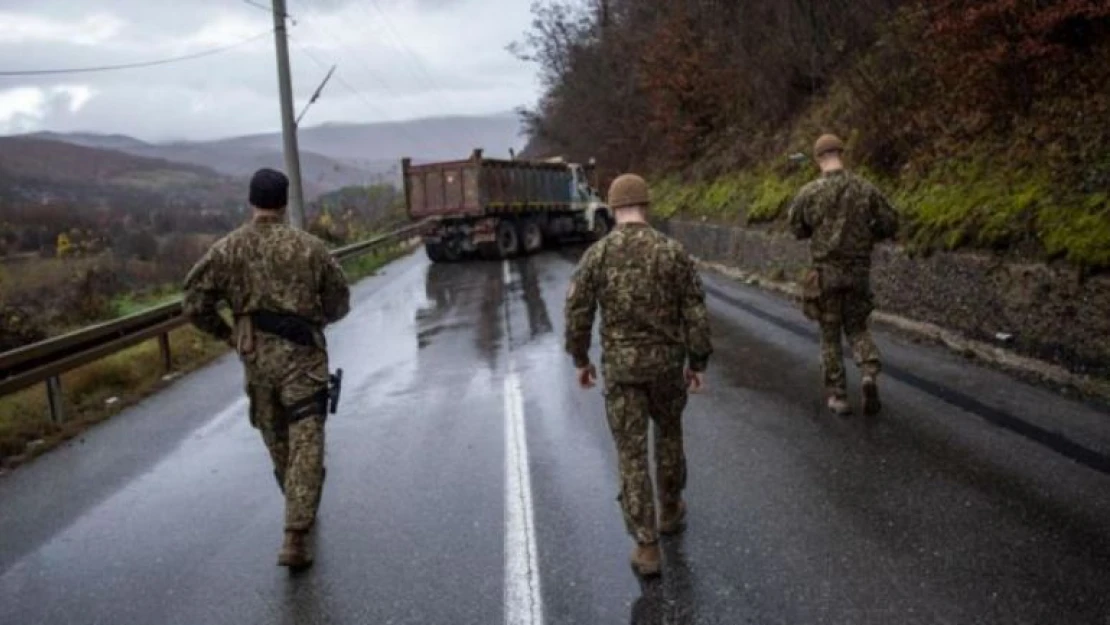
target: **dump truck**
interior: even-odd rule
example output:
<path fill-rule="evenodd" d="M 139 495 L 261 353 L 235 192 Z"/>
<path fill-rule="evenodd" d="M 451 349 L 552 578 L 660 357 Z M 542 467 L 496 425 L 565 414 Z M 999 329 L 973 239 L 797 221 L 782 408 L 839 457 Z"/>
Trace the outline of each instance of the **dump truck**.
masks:
<path fill-rule="evenodd" d="M 545 160 L 507 160 L 484 158 L 481 150 L 475 150 L 467 160 L 414 164 L 409 157 L 401 161 L 408 216 L 414 220 L 430 220 L 431 224 L 424 234 L 423 240 L 427 256 L 434 262 L 452 262 L 472 258 L 503 259 L 530 254 L 572 240 L 594 240 L 607 234 L 613 225 L 612 213 L 596 189 L 595 169 L 592 163 L 585 165 L 564 162 L 561 158 Z"/>

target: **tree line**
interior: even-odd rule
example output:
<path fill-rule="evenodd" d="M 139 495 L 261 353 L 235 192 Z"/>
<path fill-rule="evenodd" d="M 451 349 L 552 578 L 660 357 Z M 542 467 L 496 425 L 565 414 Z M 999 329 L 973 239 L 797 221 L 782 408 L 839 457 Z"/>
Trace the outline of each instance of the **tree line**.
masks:
<path fill-rule="evenodd" d="M 672 171 L 696 167 L 707 177 L 801 147 L 822 126 L 858 132 L 858 153 L 866 165 L 893 174 L 919 158 L 949 154 L 957 143 L 993 138 L 1027 151 L 1042 150 L 1063 169 L 1076 174 L 1075 159 L 1098 160 L 1110 144 L 1104 113 L 1108 112 L 1110 1 L 1093 0 L 545 0 L 533 4 L 533 28 L 510 50 L 539 66 L 544 93 L 537 105 L 521 112 L 530 140 L 527 154 L 560 154 L 579 159 L 594 157 L 608 170 Z"/>

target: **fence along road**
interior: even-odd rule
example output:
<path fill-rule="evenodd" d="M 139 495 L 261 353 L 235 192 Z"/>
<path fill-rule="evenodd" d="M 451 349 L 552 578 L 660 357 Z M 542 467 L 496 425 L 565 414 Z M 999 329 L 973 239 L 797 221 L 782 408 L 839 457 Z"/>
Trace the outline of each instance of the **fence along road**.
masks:
<path fill-rule="evenodd" d="M 167 374 L 172 366 L 169 332 L 188 323 L 182 314 L 182 301 L 175 301 L 115 320 L 95 325 L 0 354 L 0 397 L 45 381 L 49 403 L 49 418 L 57 424 L 64 420 L 64 404 L 60 376 L 68 371 L 118 352 L 141 342 L 156 338 L 159 342 L 163 367 Z M 425 221 L 334 250 L 333 255 L 340 260 L 345 261 L 418 235 L 426 225 Z"/>

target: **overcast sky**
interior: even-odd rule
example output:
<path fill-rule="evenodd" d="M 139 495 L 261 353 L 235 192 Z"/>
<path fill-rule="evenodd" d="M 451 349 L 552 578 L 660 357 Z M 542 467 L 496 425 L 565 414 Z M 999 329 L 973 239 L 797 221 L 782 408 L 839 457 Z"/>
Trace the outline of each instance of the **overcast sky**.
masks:
<path fill-rule="evenodd" d="M 20 77 L 0 76 L 0 135 L 42 130 L 123 133 L 147 140 L 202 139 L 278 130 L 280 123 L 271 14 L 242 0 L 0 0 L 0 71 L 82 67 L 145 61 L 194 53 L 231 44 L 267 32 L 252 43 L 215 55 L 163 66 L 99 73 Z M 503 112 L 534 102 L 539 92 L 533 67 L 506 53 L 505 46 L 520 37 L 530 24 L 529 0 L 286 0 L 292 18 L 290 52 L 298 112 L 332 63 L 339 65 L 335 77 L 302 123 L 309 126 L 331 121 L 385 121 L 444 114 L 477 114 Z"/>

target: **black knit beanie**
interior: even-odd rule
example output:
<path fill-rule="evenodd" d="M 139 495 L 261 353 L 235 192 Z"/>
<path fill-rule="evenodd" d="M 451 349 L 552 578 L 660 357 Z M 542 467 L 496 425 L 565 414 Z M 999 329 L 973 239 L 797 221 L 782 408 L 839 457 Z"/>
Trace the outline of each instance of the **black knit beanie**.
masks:
<path fill-rule="evenodd" d="M 251 205 L 259 209 L 278 210 L 287 207 L 289 179 L 281 172 L 268 168 L 264 168 L 257 171 L 252 177 L 250 182 L 249 201 Z"/>

